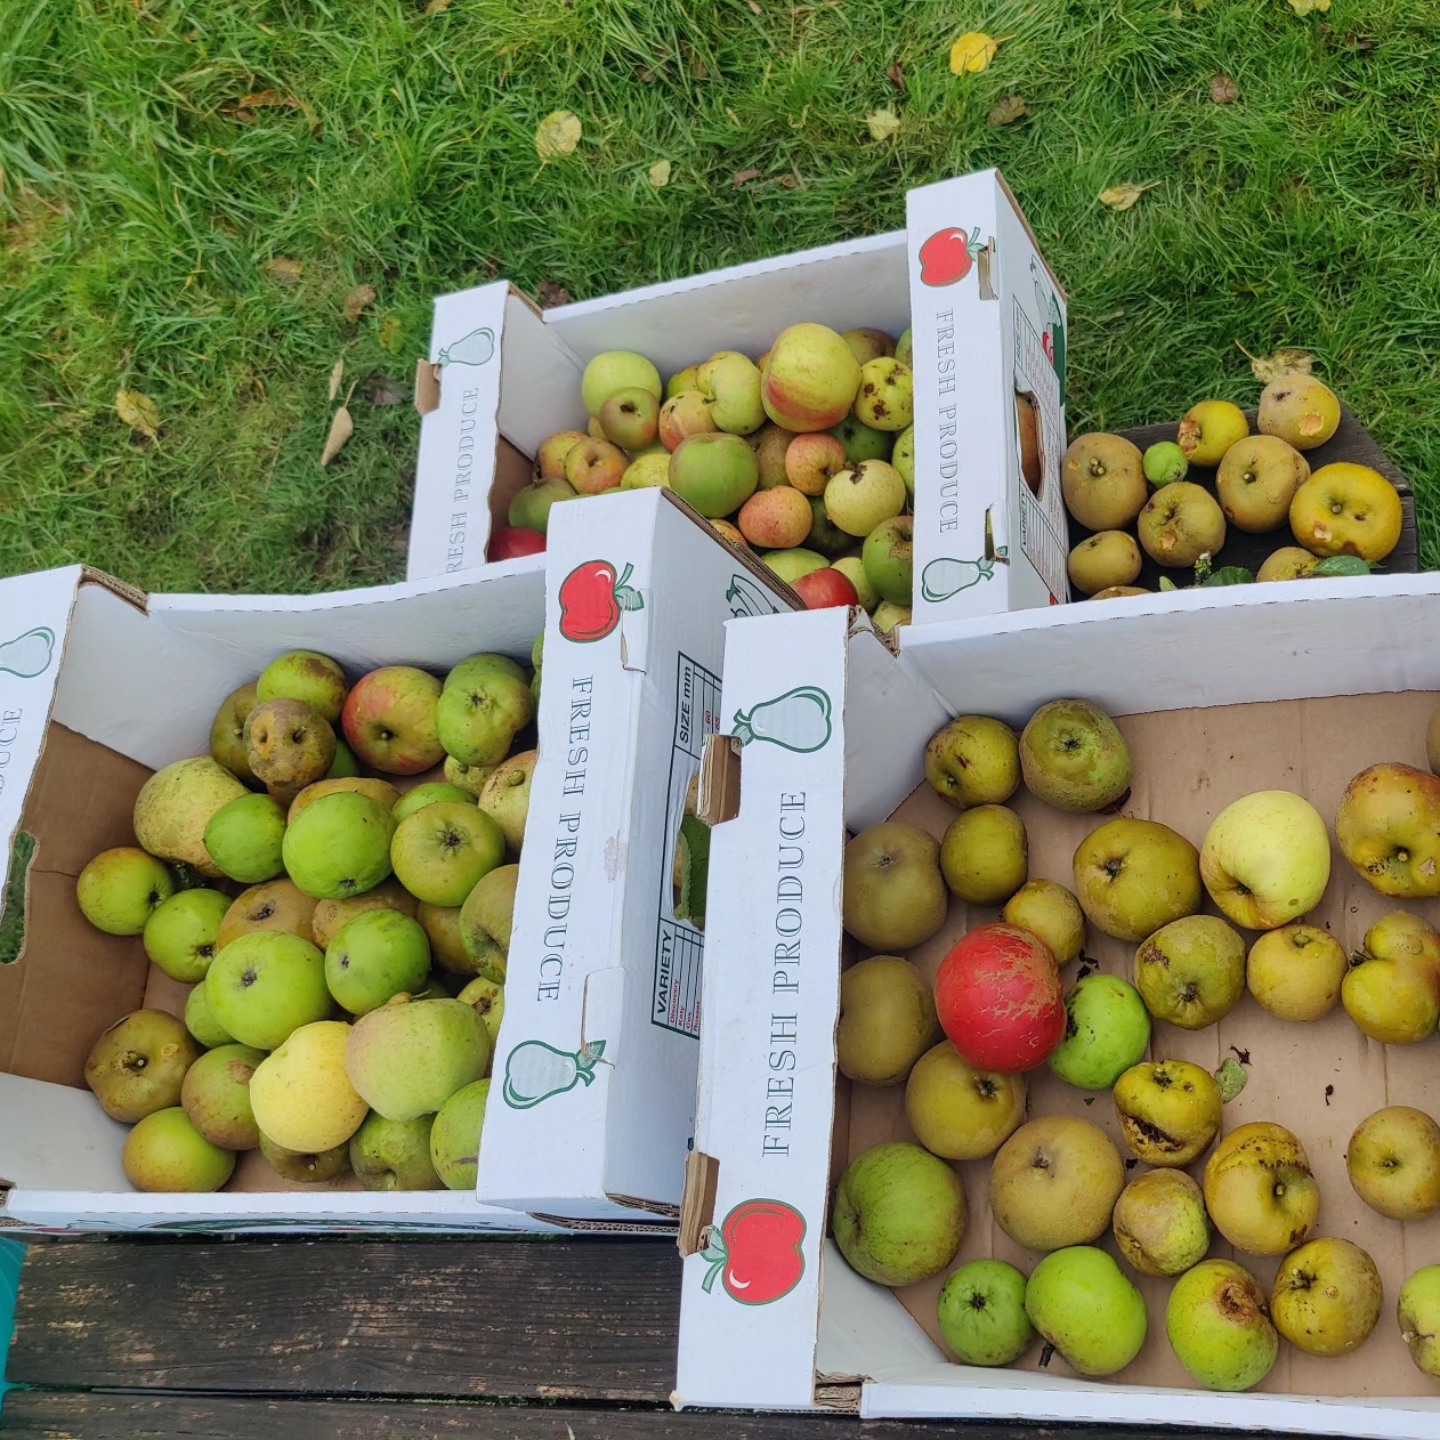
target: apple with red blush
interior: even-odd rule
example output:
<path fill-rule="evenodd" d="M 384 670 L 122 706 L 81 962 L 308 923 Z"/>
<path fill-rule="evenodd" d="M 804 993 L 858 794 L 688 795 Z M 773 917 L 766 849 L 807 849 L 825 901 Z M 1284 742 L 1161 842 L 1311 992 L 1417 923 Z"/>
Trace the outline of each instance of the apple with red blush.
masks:
<path fill-rule="evenodd" d="M 855 586 L 842 572 L 829 566 L 801 576 L 790 586 L 804 601 L 807 609 L 858 606 L 860 602 Z"/>
<path fill-rule="evenodd" d="M 384 774 L 419 774 L 440 764 L 445 755 L 438 738 L 436 710 L 442 687 L 439 678 L 412 666 L 388 666 L 368 673 L 350 690 L 341 717 L 346 742 L 361 761 Z"/>
<path fill-rule="evenodd" d="M 496 562 L 546 552 L 547 536 L 538 531 L 519 526 L 503 526 L 497 528 L 492 536 L 489 547 L 489 560 Z"/>

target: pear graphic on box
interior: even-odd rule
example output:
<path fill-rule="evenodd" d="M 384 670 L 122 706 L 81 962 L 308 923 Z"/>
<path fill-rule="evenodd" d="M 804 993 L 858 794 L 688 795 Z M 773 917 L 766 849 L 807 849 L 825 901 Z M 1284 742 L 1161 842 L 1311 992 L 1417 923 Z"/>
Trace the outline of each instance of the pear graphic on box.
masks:
<path fill-rule="evenodd" d="M 983 581 L 994 578 L 996 564 L 1005 562 L 1008 547 L 996 548 L 994 557 L 971 561 L 942 557 L 929 562 L 922 573 L 922 594 L 925 601 L 936 602 L 946 600 Z"/>
<path fill-rule="evenodd" d="M 710 1294 L 718 1277 L 728 1297 L 747 1305 L 769 1304 L 786 1296 L 798 1285 L 805 1267 L 802 1245 L 807 1229 L 803 1215 L 787 1202 L 767 1199 L 747 1200 L 732 1208 L 719 1227 L 712 1227 L 702 1258 L 709 1264 L 701 1288 Z"/>
<path fill-rule="evenodd" d="M 749 711 L 737 711 L 733 724 L 733 734 L 742 746 L 761 741 L 773 744 L 797 753 L 809 753 L 823 749 L 832 732 L 830 696 L 824 690 L 811 686 L 800 686 L 751 707 Z"/>
<path fill-rule="evenodd" d="M 528 1109 L 571 1090 L 579 1083 L 588 1086 L 594 1081 L 594 1067 L 605 1052 L 605 1041 L 591 1041 L 576 1052 L 561 1050 L 541 1040 L 525 1040 L 512 1049 L 507 1058 L 502 1094 L 506 1104 L 517 1109 Z"/>
<path fill-rule="evenodd" d="M 494 333 L 489 328 L 481 327 L 471 332 L 440 350 L 437 363 L 442 366 L 456 364 L 479 366 L 488 362 L 494 355 Z"/>
<path fill-rule="evenodd" d="M 735 573 L 725 593 L 725 599 L 730 604 L 732 617 L 741 618 L 749 616 L 763 616 L 777 613 L 777 606 L 750 578 Z"/>
<path fill-rule="evenodd" d="M 49 667 L 54 654 L 54 632 L 44 627 L 37 627 L 0 645 L 0 670 L 22 678 L 33 678 L 43 674 Z"/>

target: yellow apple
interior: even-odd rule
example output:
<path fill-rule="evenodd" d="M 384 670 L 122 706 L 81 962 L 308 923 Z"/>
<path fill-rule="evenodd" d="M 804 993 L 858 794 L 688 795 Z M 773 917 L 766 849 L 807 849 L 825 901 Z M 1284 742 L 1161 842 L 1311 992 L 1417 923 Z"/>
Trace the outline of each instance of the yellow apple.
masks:
<path fill-rule="evenodd" d="M 1344 1239 L 1320 1238 L 1303 1245 L 1285 1258 L 1277 1272 L 1271 1296 L 1272 1319 L 1281 1336 L 1304 1353 L 1320 1356 L 1339 1356 L 1355 1351 L 1368 1337 L 1378 1321 L 1383 1297 L 1382 1281 L 1372 1258 L 1362 1248 Z"/>
<path fill-rule="evenodd" d="M 1351 1185 L 1362 1200 L 1385 1217 L 1402 1221 L 1422 1219 L 1440 1209 L 1440 1125 L 1426 1113 L 1407 1106 L 1390 1106 L 1375 1112 L 1362 1121 L 1350 1138 L 1345 1157 Z"/>
<path fill-rule="evenodd" d="M 1264 1009 L 1282 1020 L 1301 1022 L 1315 1020 L 1329 1012 L 1338 1003 L 1349 960 L 1342 945 L 1328 932 L 1300 922 L 1261 934 L 1249 952 L 1246 979 L 1251 994 Z"/>
<path fill-rule="evenodd" d="M 1256 1255 L 1280 1255 L 1305 1242 L 1314 1230 L 1320 1207 L 1320 1193 L 1303 1146 L 1294 1133 L 1275 1123 L 1259 1122 L 1242 1125 L 1223 1138 L 1206 1163 L 1203 1191 L 1211 1220 L 1222 1236 L 1237 1249 Z"/>
<path fill-rule="evenodd" d="M 934 1154 L 949 1160 L 971 1160 L 990 1155 L 1014 1132 L 1024 1118 L 1027 1088 L 1024 1075 L 977 1071 L 967 1064 L 948 1041 L 942 1041 L 919 1058 L 910 1073 L 905 1094 L 906 1116 L 919 1142 Z"/>
<path fill-rule="evenodd" d="M 1200 869 L 1207 891 L 1226 917 L 1249 929 L 1272 930 L 1300 918 L 1320 902 L 1330 875 L 1330 838 L 1324 820 L 1309 802 L 1290 791 L 1272 790 L 1252 793 L 1228 805 L 1213 821 L 1201 846 Z"/>

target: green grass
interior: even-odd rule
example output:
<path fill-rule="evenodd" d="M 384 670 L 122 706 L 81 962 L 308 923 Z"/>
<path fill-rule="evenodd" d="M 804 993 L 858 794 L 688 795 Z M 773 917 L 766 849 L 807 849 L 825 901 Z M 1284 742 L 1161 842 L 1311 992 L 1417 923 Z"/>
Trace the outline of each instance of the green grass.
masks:
<path fill-rule="evenodd" d="M 356 436 L 332 468 L 320 470 L 331 365 L 406 381 L 427 340 L 432 295 L 503 274 L 530 291 L 549 281 L 577 298 L 902 225 L 906 187 L 989 165 L 1003 168 L 1071 297 L 1071 427 L 1111 427 L 1174 416 L 1207 393 L 1250 401 L 1257 390 L 1241 352 L 1303 346 L 1417 486 L 1426 562 L 1440 563 L 1440 170 L 1440 14 L 1433 0 L 1336 0 L 1330 14 L 1298 18 L 1283 0 L 1116 4 L 827 0 L 805 5 L 739 0 L 460 0 L 430 16 L 418 0 L 211 0 L 203 6 L 164 0 L 11 0 L 0 48 L 0 574 L 84 559 L 151 589 L 302 590 L 400 577 L 418 422 L 408 404 L 380 407 L 355 394 Z M 946 66 L 949 43 L 967 28 L 1011 37 L 986 74 L 955 79 Z M 540 167 L 532 138 L 540 118 L 566 107 L 585 124 L 578 152 Z M 157 442 L 136 442 L 112 410 L 118 388 L 149 394 L 163 421 Z M 1125 215 L 1103 209 L 1097 192 L 1120 181 L 1161 182 Z M 1033 113 L 1005 129 L 985 124 L 997 99 L 1020 93 Z M 863 117 L 890 104 L 903 120 L 894 142 L 872 142 Z M 379 297 L 354 326 L 341 315 L 345 293 L 365 282 Z M 302 262 L 298 284 L 280 286 L 261 267 L 276 256 Z M 298 102 L 236 114 L 241 97 L 270 89 Z M 1208 83 L 1218 69 L 1239 83 L 1237 104 L 1213 104 Z M 673 161 L 672 183 L 656 191 L 645 172 L 658 157 Z M 892 60 L 905 72 L 902 95 L 885 75 Z M 734 190 L 733 173 L 754 167 L 761 177 Z"/>

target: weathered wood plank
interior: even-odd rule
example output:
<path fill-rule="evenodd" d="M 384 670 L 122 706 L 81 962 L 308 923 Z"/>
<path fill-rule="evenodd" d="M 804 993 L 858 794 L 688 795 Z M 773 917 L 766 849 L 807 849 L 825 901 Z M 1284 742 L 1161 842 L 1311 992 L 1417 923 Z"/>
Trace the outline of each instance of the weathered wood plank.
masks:
<path fill-rule="evenodd" d="M 196 1440 L 251 1440 L 260 1435 L 290 1440 L 542 1440 L 1202 1440 L 1216 1432 L 1099 1427 L 1051 1428 L 983 1423 L 856 1421 L 852 1416 L 743 1415 L 697 1412 L 590 1410 L 544 1407 L 487 1406 L 470 1402 L 437 1403 L 84 1394 L 13 1391 L 4 1404 L 5 1435 L 11 1440 Z"/>
<path fill-rule="evenodd" d="M 674 1384 L 680 1265 L 673 1241 L 492 1241 L 469 1242 L 291 1243 L 43 1245 L 31 1247 L 23 1274 L 7 1377 L 14 1382 L 41 1385 L 295 1393 L 449 1396 L 666 1402 Z"/>

